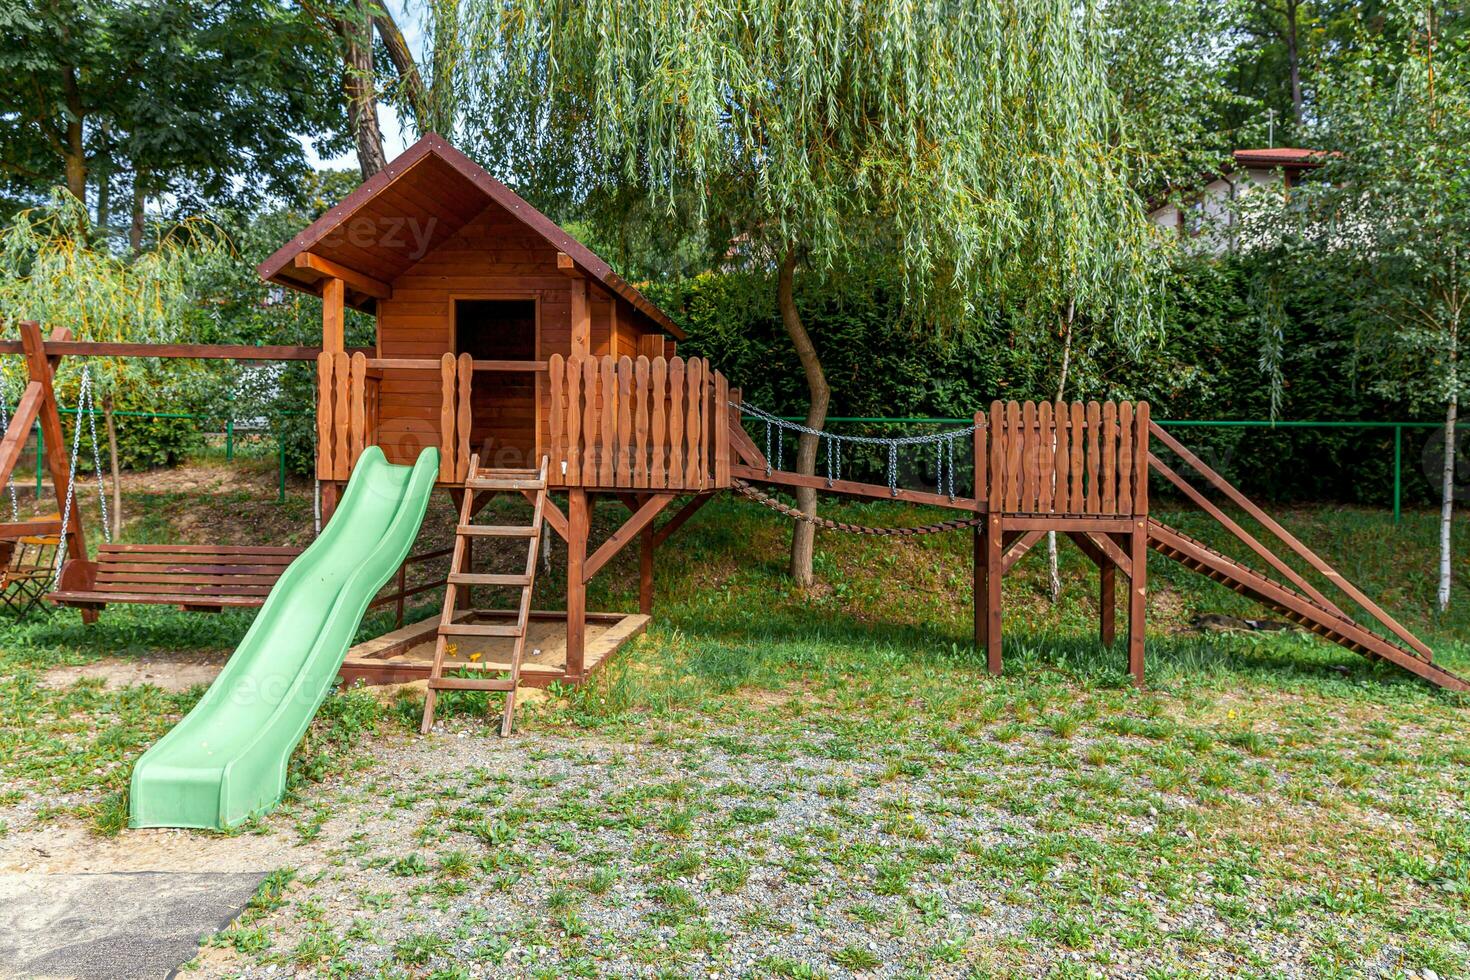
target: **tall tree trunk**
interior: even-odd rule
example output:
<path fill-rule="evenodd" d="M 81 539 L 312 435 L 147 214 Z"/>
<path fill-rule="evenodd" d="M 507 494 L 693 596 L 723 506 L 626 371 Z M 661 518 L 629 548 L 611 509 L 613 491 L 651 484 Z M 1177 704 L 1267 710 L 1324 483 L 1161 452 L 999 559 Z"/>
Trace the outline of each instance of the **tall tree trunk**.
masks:
<path fill-rule="evenodd" d="M 146 172 L 140 168 L 134 173 L 129 242 L 132 254 L 136 256 L 142 252 L 145 228 Z"/>
<path fill-rule="evenodd" d="M 1075 317 L 1075 297 L 1069 299 L 1065 321 L 1063 346 L 1056 400 L 1060 403 L 1065 396 L 1066 387 L 1068 378 Z M 1056 532 L 1050 530 L 1047 534 L 1049 572 L 1050 598 L 1052 603 L 1059 601 L 1061 590 Z M 1055 435 L 1052 447 L 1055 451 Z"/>
<path fill-rule="evenodd" d="M 369 0 L 357 0 L 353 17 L 337 22 L 345 44 L 344 92 L 347 102 L 349 126 L 353 134 L 362 177 L 366 181 L 386 166 L 377 112 L 376 87 L 373 52 L 373 22 Z"/>
<path fill-rule="evenodd" d="M 62 80 L 63 93 L 66 104 L 66 122 L 64 130 L 63 157 L 68 191 L 85 206 L 87 198 L 87 182 L 88 170 L 85 152 L 83 120 L 84 116 L 76 70 L 73 66 L 64 66 Z"/>
<path fill-rule="evenodd" d="M 96 218 L 96 225 L 101 235 L 106 239 L 111 215 L 112 161 L 110 141 L 110 126 L 105 121 L 100 125 L 101 147 L 99 151 L 95 168 L 97 189 Z"/>
<path fill-rule="evenodd" d="M 807 428 L 822 429 L 825 423 L 831 392 L 815 347 L 801 320 L 794 301 L 794 278 L 797 256 L 795 245 L 788 245 L 778 275 L 778 303 L 783 324 L 792 342 L 804 372 L 809 392 L 809 406 L 805 421 Z M 806 586 L 812 583 L 815 527 L 809 523 L 797 521 L 793 527 L 790 573 L 799 584 Z M 805 475 L 814 475 L 819 440 L 817 436 L 804 434 L 799 438 L 796 471 Z M 816 515 L 816 489 L 802 487 L 796 489 L 797 506 L 805 515 Z"/>
<path fill-rule="evenodd" d="M 1452 528 L 1456 465 L 1456 431 L 1458 404 L 1457 394 L 1452 391 L 1447 410 L 1444 431 L 1444 459 L 1442 471 L 1442 499 L 1440 523 L 1440 545 L 1437 605 L 1440 612 L 1446 611 L 1450 604 L 1452 577 Z"/>
<path fill-rule="evenodd" d="M 1286 44 L 1290 78 L 1293 118 L 1296 126 L 1300 127 L 1303 122 L 1303 100 L 1300 69 L 1300 58 L 1298 32 L 1298 15 L 1299 5 L 1298 0 L 1286 0 L 1285 8 L 1286 22 Z"/>

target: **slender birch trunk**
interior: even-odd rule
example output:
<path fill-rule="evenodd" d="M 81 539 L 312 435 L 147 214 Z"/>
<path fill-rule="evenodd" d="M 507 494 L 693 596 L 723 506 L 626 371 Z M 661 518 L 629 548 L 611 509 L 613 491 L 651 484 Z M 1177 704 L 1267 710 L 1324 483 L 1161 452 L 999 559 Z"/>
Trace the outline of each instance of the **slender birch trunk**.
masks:
<path fill-rule="evenodd" d="M 1458 408 L 1457 352 L 1452 345 L 1451 358 L 1451 385 L 1444 429 L 1444 457 L 1442 471 L 1442 498 L 1440 524 L 1439 576 L 1437 598 L 1437 608 L 1443 613 L 1450 605 L 1452 578 L 1452 537 L 1456 466 L 1456 431 Z"/>
<path fill-rule="evenodd" d="M 1064 397 L 1068 378 L 1075 314 L 1075 298 L 1071 298 L 1068 303 L 1064 332 L 1064 339 L 1056 401 L 1061 402 Z M 1053 604 L 1060 600 L 1061 586 L 1056 531 L 1047 531 L 1050 592 L 1050 599 Z M 1053 451 L 1055 451 L 1055 435 L 1053 435 Z"/>

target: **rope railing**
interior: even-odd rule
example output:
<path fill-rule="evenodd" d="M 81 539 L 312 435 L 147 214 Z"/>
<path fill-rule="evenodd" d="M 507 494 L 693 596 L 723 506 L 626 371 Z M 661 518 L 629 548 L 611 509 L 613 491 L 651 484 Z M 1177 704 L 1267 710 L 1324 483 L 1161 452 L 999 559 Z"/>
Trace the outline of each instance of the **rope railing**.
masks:
<path fill-rule="evenodd" d="M 829 487 L 841 479 L 843 460 L 842 447 L 844 443 L 880 447 L 886 450 L 886 478 L 890 496 L 898 497 L 898 454 L 900 448 L 932 445 L 935 449 L 935 484 L 937 489 L 951 500 L 955 500 L 955 440 L 972 438 L 976 430 L 975 424 L 932 433 L 892 436 L 869 436 L 841 434 L 815 428 L 774 414 L 751 404 L 732 402 L 730 406 L 765 424 L 766 475 L 784 468 L 784 449 L 781 434 L 786 431 L 819 439 L 819 451 L 825 448 L 826 482 Z"/>

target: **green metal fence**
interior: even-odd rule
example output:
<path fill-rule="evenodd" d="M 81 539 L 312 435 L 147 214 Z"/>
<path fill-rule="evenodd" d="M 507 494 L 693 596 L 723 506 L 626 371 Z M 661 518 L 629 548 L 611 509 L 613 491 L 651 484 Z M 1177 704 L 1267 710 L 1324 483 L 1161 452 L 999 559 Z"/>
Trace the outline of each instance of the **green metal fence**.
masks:
<path fill-rule="evenodd" d="M 158 419 L 184 419 L 215 423 L 223 422 L 222 431 L 225 441 L 225 455 L 227 460 L 234 461 L 237 432 L 267 432 L 267 429 L 251 427 L 247 429 L 240 429 L 233 418 L 189 413 L 153 412 L 122 410 L 114 410 L 113 417 L 124 417 Z M 284 503 L 286 498 L 286 454 L 284 433 L 278 432 L 275 437 L 278 476 L 277 483 L 277 502 Z M 35 489 L 38 497 L 42 491 L 44 468 L 44 436 L 38 421 L 33 427 L 35 438 Z M 75 416 L 77 409 L 60 408 L 59 414 Z M 89 413 L 95 417 L 105 414 L 97 409 Z"/>
<path fill-rule="evenodd" d="M 1434 430 L 1444 428 L 1440 422 L 1332 420 L 1316 421 L 1224 420 L 1154 420 L 1158 424 L 1166 428 L 1267 429 L 1302 429 L 1331 430 L 1335 429 L 1392 430 L 1394 459 L 1392 487 L 1392 506 L 1395 524 L 1401 520 L 1403 489 L 1403 435 L 1405 430 Z M 968 417 L 878 417 L 834 416 L 827 419 L 828 424 L 890 425 L 899 426 L 932 425 L 968 425 L 974 421 Z M 802 416 L 783 416 L 789 421 L 802 422 Z"/>

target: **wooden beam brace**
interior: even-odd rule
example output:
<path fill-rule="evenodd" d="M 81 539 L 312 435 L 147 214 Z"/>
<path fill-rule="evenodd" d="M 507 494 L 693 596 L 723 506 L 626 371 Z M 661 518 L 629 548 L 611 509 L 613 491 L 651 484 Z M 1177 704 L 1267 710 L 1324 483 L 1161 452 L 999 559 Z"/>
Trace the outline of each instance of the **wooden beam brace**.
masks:
<path fill-rule="evenodd" d="M 583 583 L 590 581 L 600 569 L 631 541 L 676 497 L 674 493 L 651 494 L 647 501 L 588 558 L 584 566 Z"/>
<path fill-rule="evenodd" d="M 899 488 L 896 496 L 892 495 L 888 487 L 845 480 L 833 480 L 830 485 L 824 476 L 810 476 L 774 469 L 768 476 L 764 469 L 731 463 L 730 471 L 732 477 L 752 482 L 786 486 L 808 487 L 831 494 L 862 497 L 872 499 L 937 506 L 970 512 L 983 511 L 984 505 L 971 498 L 959 497 L 952 499 L 945 495 Z M 1014 526 L 1008 517 L 1006 527 Z"/>
<path fill-rule="evenodd" d="M 1272 552 L 1266 546 L 1237 523 L 1179 474 L 1160 460 L 1155 454 L 1149 453 L 1149 464 L 1193 502 L 1222 525 L 1299 589 L 1321 605 L 1345 619 L 1349 617 L 1294 569 Z"/>
<path fill-rule="evenodd" d="M 569 277 L 579 279 L 585 278 L 584 273 L 578 267 L 575 261 L 571 256 L 564 252 L 558 252 L 556 257 L 557 259 L 557 268 L 560 273 Z"/>
<path fill-rule="evenodd" d="M 326 258 L 309 253 L 299 253 L 293 261 L 296 268 L 312 270 L 326 277 L 340 280 L 349 288 L 359 293 L 378 299 L 389 299 L 392 295 L 392 288 L 389 284 Z"/>
<path fill-rule="evenodd" d="M 286 345 L 161 344 L 122 342 L 60 341 L 53 338 L 44 341 L 47 357 L 74 356 L 128 357 L 155 357 L 169 359 L 203 359 L 281 361 L 314 361 L 321 352 L 321 347 Z M 24 345 L 19 341 L 0 341 L 0 354 L 24 354 Z M 348 353 L 361 351 L 370 356 L 376 353 L 372 348 L 352 348 Z"/>
<path fill-rule="evenodd" d="M 568 519 L 548 494 L 543 509 L 543 519 L 563 541 L 567 541 L 568 529 Z M 534 505 L 537 491 L 521 491 L 526 499 Z"/>
<path fill-rule="evenodd" d="M 713 499 L 714 494 L 705 494 L 692 498 L 664 524 L 654 532 L 654 541 L 655 547 L 661 547 L 663 543 L 708 502 Z"/>
<path fill-rule="evenodd" d="M 1132 562 L 1128 553 L 1108 534 L 1097 533 L 1071 532 L 1069 536 L 1081 546 L 1083 541 L 1089 543 L 1095 551 L 1122 571 L 1125 576 L 1132 577 Z"/>
<path fill-rule="evenodd" d="M 0 446 L 0 484 L 6 483 L 10 478 L 23 450 L 31 428 L 38 416 L 44 400 L 44 390 L 39 381 L 32 381 L 27 384 L 13 414 Z"/>
<path fill-rule="evenodd" d="M 1041 539 L 1045 532 L 1038 530 L 1031 530 L 1023 533 L 1008 545 L 1002 556 L 1002 573 L 1008 572 L 1013 565 L 1018 561 Z"/>
<path fill-rule="evenodd" d="M 1150 433 L 1280 540 L 1366 611 L 1423 657 L 1432 660 L 1433 651 L 1368 597 L 1327 562 L 1309 549 L 1294 536 L 1159 425 L 1151 422 Z"/>
<path fill-rule="evenodd" d="M 53 369 L 39 325 L 35 322 L 21 321 L 19 329 L 31 380 L 41 386 L 41 404 L 37 415 L 45 443 L 45 458 L 52 479 L 59 512 L 65 512 L 65 503 L 70 487 L 66 447 L 53 385 Z M 63 544 L 71 560 L 87 560 L 87 555 L 81 509 L 73 507 L 71 524 Z M 62 328 L 53 333 L 53 340 L 68 340 L 69 332 Z"/>

